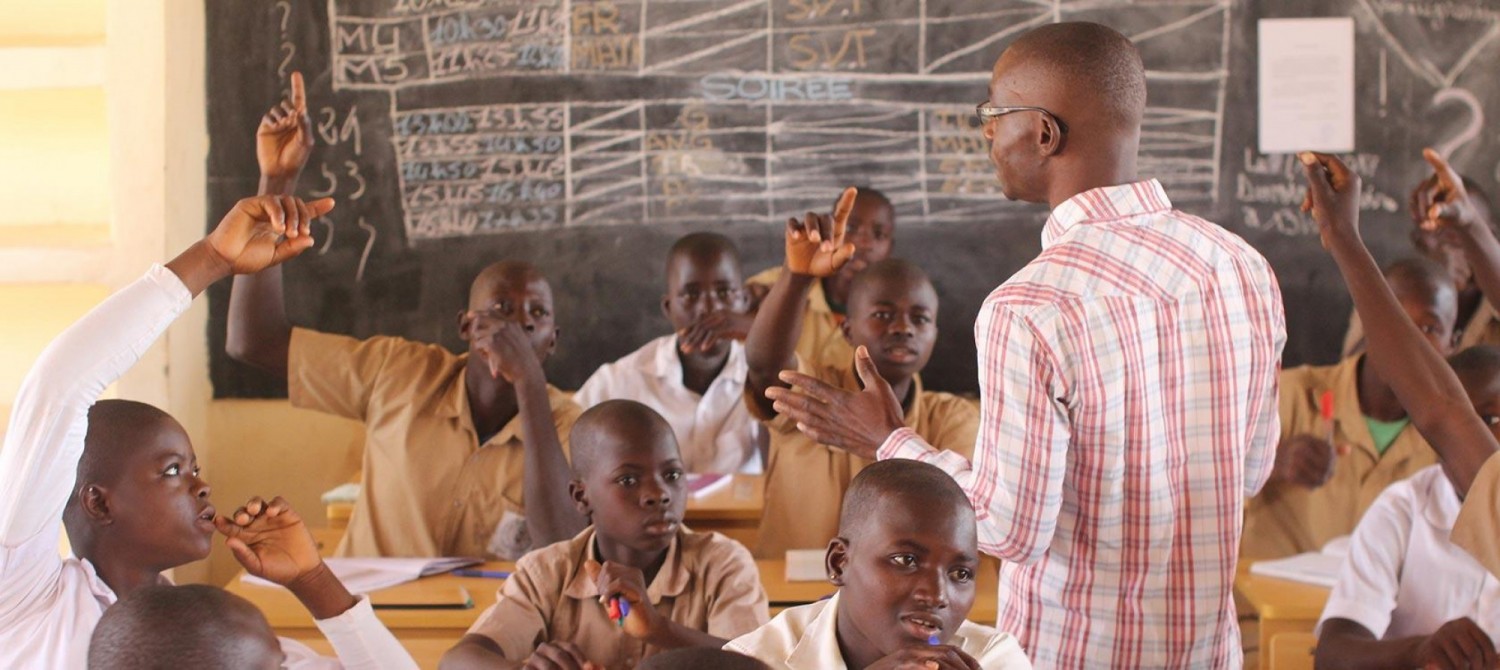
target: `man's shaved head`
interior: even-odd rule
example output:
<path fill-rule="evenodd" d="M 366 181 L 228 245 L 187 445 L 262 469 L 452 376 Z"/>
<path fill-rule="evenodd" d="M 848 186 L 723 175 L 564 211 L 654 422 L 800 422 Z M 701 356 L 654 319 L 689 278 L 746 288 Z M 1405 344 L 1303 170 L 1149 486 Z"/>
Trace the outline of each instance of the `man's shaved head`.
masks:
<path fill-rule="evenodd" d="M 97 402 L 89 408 L 84 451 L 78 463 L 75 493 L 78 486 L 95 483 L 110 484 L 121 474 L 126 459 L 136 448 L 155 443 L 161 431 L 185 432 L 179 423 L 167 413 L 151 405 L 137 401 L 118 399 L 105 399 Z"/>
<path fill-rule="evenodd" d="M 855 304 L 857 299 L 867 298 L 867 294 L 883 286 L 899 285 L 905 287 L 927 287 L 934 297 L 934 310 L 936 306 L 936 293 L 927 274 L 917 264 L 901 259 L 889 258 L 872 264 L 855 277 L 849 293 L 849 305 Z"/>
<path fill-rule="evenodd" d="M 962 524 L 972 528 L 974 524 L 974 511 L 968 497 L 950 475 L 933 465 L 914 460 L 892 459 L 871 464 L 859 472 L 852 481 L 843 499 L 839 523 L 839 536 L 853 542 L 865 527 L 880 520 L 879 510 L 885 505 L 892 504 L 905 508 L 926 510 L 938 514 L 954 514 L 966 519 Z"/>
<path fill-rule="evenodd" d="M 650 447 L 664 440 L 671 440 L 675 451 L 676 438 L 670 425 L 653 409 L 637 401 L 615 399 L 603 402 L 583 412 L 570 431 L 571 464 L 575 479 L 585 480 L 599 463 L 608 460 L 604 457 L 612 450 L 630 447 Z"/>
<path fill-rule="evenodd" d="M 518 285 L 523 286 L 534 281 L 546 282 L 545 278 L 536 267 L 526 261 L 510 260 L 494 262 L 480 271 L 471 283 L 468 305 L 471 310 L 487 309 L 502 286 Z M 550 296 L 550 285 L 548 291 Z"/>
<path fill-rule="evenodd" d="M 88 667 L 92 670 L 136 670 L 180 668 L 278 668 L 283 659 L 279 643 L 262 613 L 247 600 L 219 588 L 203 585 L 158 585 L 137 589 L 106 610 L 93 632 L 88 655 Z"/>
<path fill-rule="evenodd" d="M 1144 65 L 1139 52 L 1127 37 L 1115 30 L 1101 24 L 1085 22 L 1065 22 L 1041 26 L 1025 33 L 1009 46 L 1002 62 L 1009 59 L 1032 75 L 1044 78 L 1077 102 L 1067 105 L 1072 113 L 1062 115 L 1078 118 L 1082 108 L 1092 108 L 1095 120 L 1109 123 L 1116 128 L 1134 128 L 1140 125 L 1146 105 L 1146 85 Z M 1000 63 L 996 64 L 996 75 L 1000 74 Z"/>
<path fill-rule="evenodd" d="M 1453 294 L 1450 300 L 1456 300 L 1456 290 L 1449 274 L 1441 265 L 1429 259 L 1418 257 L 1407 257 L 1391 263 L 1383 272 L 1389 286 L 1399 297 L 1408 296 L 1431 303 L 1439 302 L 1446 294 Z"/>
<path fill-rule="evenodd" d="M 721 234 L 708 232 L 694 232 L 681 237 L 672 245 L 667 258 L 667 269 L 670 274 L 672 264 L 679 258 L 691 259 L 706 263 L 715 263 L 721 258 L 730 259 L 737 271 L 740 264 L 737 247 L 729 238 Z"/>

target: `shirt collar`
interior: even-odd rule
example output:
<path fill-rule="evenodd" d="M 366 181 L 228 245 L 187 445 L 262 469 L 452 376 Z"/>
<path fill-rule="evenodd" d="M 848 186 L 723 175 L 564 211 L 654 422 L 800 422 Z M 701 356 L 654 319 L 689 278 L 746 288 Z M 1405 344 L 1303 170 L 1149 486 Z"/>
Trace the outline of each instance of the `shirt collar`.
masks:
<path fill-rule="evenodd" d="M 669 545 L 666 558 L 657 574 L 647 588 L 647 596 L 653 605 L 659 604 L 663 598 L 679 596 L 687 590 L 691 577 L 679 551 L 685 530 L 679 529 Z M 575 561 L 575 569 L 564 588 L 564 596 L 580 600 L 597 600 L 600 596 L 596 582 L 590 578 L 584 566 L 588 560 L 601 561 L 595 551 L 595 531 L 592 527 L 586 533 L 580 552 Z"/>
<path fill-rule="evenodd" d="M 683 367 L 678 353 L 679 337 L 674 334 L 657 339 L 655 351 L 641 363 L 640 368 L 643 372 L 659 378 L 680 384 L 683 376 Z M 730 351 L 723 367 L 715 381 L 721 379 L 744 380 L 748 372 L 748 367 L 743 343 L 733 339 L 730 344 Z"/>
<path fill-rule="evenodd" d="M 1416 491 L 1417 495 L 1425 499 L 1423 514 L 1426 521 L 1435 528 L 1444 531 L 1443 536 L 1450 532 L 1455 524 L 1461 505 L 1455 489 L 1439 465 L 1428 466 L 1438 470 L 1427 480 L 1427 485 Z"/>
<path fill-rule="evenodd" d="M 471 431 L 475 433 L 466 386 L 465 377 L 469 353 L 457 357 L 458 361 L 437 402 L 436 409 L 438 415 L 459 421 Z M 522 431 L 521 413 L 518 413 L 481 446 L 492 444 L 504 444 L 521 439 Z M 548 401 L 556 403 L 553 397 L 554 389 L 548 384 Z"/>
<path fill-rule="evenodd" d="M 1043 249 L 1050 246 L 1078 224 L 1115 220 L 1170 210 L 1171 204 L 1161 184 L 1154 179 L 1144 181 L 1092 189 L 1078 194 L 1068 199 L 1053 209 L 1043 229 L 1042 238 Z"/>

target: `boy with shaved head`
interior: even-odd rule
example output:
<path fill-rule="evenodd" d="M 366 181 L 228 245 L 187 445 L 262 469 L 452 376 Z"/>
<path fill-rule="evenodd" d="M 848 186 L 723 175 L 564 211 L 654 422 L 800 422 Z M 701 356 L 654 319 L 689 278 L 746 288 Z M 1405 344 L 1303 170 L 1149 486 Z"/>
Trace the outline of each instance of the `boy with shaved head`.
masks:
<path fill-rule="evenodd" d="M 741 402 L 747 369 L 743 343 L 713 336 L 702 324 L 709 315 L 743 312 L 747 306 L 738 252 L 727 236 L 697 231 L 681 238 L 672 245 L 666 260 L 666 289 L 661 306 L 675 333 L 662 336 L 617 361 L 603 365 L 586 380 L 572 398 L 584 409 L 609 399 L 635 400 L 653 408 L 672 425 L 689 473 L 761 472 L 764 432 Z"/>
<path fill-rule="evenodd" d="M 980 563 L 973 510 L 962 490 L 946 473 L 931 465 L 904 459 L 871 464 L 854 478 L 844 498 L 837 536 L 829 542 L 825 559 L 829 579 L 841 589 L 829 600 L 786 610 L 768 624 L 727 644 L 726 649 L 750 655 L 778 670 L 821 670 L 923 667 L 947 670 L 1018 670 L 1032 667 L 1014 637 L 966 620 L 976 596 L 974 579 Z"/>
<path fill-rule="evenodd" d="M 471 284 L 466 309 L 458 314 L 457 325 L 469 351 L 458 356 L 437 345 L 379 336 L 363 340 L 294 327 L 286 320 L 280 268 L 236 279 L 231 297 L 226 348 L 231 357 L 287 378 L 290 404 L 364 422 L 363 487 L 338 553 L 347 556 L 479 556 L 514 560 L 530 548 L 569 538 L 585 525 L 568 500 L 567 434 L 580 409 L 547 381 L 542 365 L 555 348 L 557 336 L 551 287 L 533 265 L 512 259 L 483 267 Z M 262 193 L 291 194 L 314 141 L 298 74 L 290 98 L 266 115 L 257 134 Z"/>
<path fill-rule="evenodd" d="M 870 265 L 855 277 L 848 293 L 848 318 L 840 324 L 840 334 L 851 345 L 848 359 L 815 363 L 795 352 L 802 328 L 806 327 L 805 296 L 820 278 L 842 273 L 852 255 L 844 228 L 851 193 L 846 192 L 833 216 L 809 214 L 803 222 L 789 221 L 786 233 L 786 269 L 759 309 L 746 344 L 750 365 L 745 404 L 768 426 L 770 441 L 762 517 L 755 554 L 762 558 L 778 558 L 791 549 L 824 548 L 837 531 L 841 502 L 852 478 L 871 461 L 830 447 L 805 434 L 766 395 L 767 389 L 797 386 L 816 394 L 829 390 L 858 391 L 868 371 L 877 369 L 891 384 L 900 401 L 902 422 L 933 443 L 966 454 L 971 453 L 978 427 L 978 414 L 972 404 L 954 395 L 924 390 L 919 375 L 931 356 L 937 333 L 938 296 L 926 274 L 912 263 L 889 258 Z M 862 347 L 865 352 L 856 357 L 853 347 Z"/>
<path fill-rule="evenodd" d="M 148 670 L 158 668 L 238 668 L 248 670 L 274 670 L 281 667 L 284 657 L 279 643 L 264 615 L 249 601 L 220 588 L 204 585 L 157 585 L 142 588 L 123 599 L 104 613 L 92 635 L 88 656 L 88 670 Z"/>
<path fill-rule="evenodd" d="M 1002 560 L 999 627 L 1015 634 L 1038 665 L 1050 667 L 1238 667 L 1242 654 L 1232 594 L 1245 499 L 1258 491 L 1271 471 L 1277 435 L 1277 376 L 1285 329 L 1279 291 L 1269 263 L 1244 241 L 1208 221 L 1174 210 L 1161 183 L 1136 174 L 1147 83 L 1141 56 L 1127 37 L 1101 24 L 1072 22 L 1041 26 L 1019 36 L 997 60 L 985 100 L 976 108 L 1003 193 L 1010 199 L 1048 204 L 1052 211 L 1041 233 L 1042 253 L 989 295 L 976 319 L 981 425 L 973 460 L 931 445 L 902 424 L 898 397 L 874 374 L 861 391 L 812 399 L 787 389 L 770 390 L 805 432 L 866 458 L 912 458 L 936 463 L 963 484 L 978 513 L 979 547 Z"/>
<path fill-rule="evenodd" d="M 577 509 L 593 523 L 575 538 L 538 549 L 522 558 L 493 605 L 443 659 L 442 668 L 628 668 L 663 650 L 684 647 L 714 647 L 765 622 L 767 604 L 755 564 L 743 546 L 716 533 L 697 534 L 681 526 L 687 495 L 684 469 L 671 427 L 649 407 L 633 401 L 610 399 L 584 412 L 574 427 L 571 493 Z M 609 617 L 614 600 L 628 610 L 620 627 Z"/>

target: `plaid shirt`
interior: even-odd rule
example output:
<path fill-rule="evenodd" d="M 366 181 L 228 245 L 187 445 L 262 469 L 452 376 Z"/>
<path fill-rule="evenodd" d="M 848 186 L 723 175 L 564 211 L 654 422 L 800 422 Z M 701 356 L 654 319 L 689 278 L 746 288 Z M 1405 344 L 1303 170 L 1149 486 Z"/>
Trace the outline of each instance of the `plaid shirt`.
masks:
<path fill-rule="evenodd" d="M 973 464 L 953 453 L 935 451 L 908 429 L 897 430 L 880 449 L 880 458 L 913 457 L 945 468 L 964 486 L 977 510 L 981 550 L 1002 558 L 999 629 L 1015 634 L 1038 667 L 1238 667 L 1242 661 L 1232 592 L 1245 498 L 1257 492 L 1270 474 L 1278 434 L 1277 377 L 1285 330 L 1279 289 L 1267 261 L 1243 241 L 1212 223 L 1174 210 L 1155 180 L 1086 191 L 1057 206 L 1043 229 L 1043 253 L 989 296 L 976 321 L 982 401 L 981 426 Z"/>

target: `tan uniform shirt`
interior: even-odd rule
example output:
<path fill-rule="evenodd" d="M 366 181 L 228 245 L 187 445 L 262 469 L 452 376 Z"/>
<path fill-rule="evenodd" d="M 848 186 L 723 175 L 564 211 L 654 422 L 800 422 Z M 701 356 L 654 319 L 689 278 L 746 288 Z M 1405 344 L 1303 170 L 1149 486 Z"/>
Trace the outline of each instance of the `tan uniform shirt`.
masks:
<path fill-rule="evenodd" d="M 808 295 L 806 307 L 804 311 L 802 332 L 796 347 L 796 355 L 814 365 L 845 363 L 853 359 L 853 348 L 843 334 L 841 327 L 845 315 L 834 312 L 826 298 L 821 281 L 814 281 Z M 770 287 L 774 285 L 784 271 L 784 267 L 773 267 L 751 277 L 746 283 Z"/>
<path fill-rule="evenodd" d="M 1338 458 L 1331 479 L 1319 489 L 1309 489 L 1296 485 L 1269 485 L 1248 502 L 1240 556 L 1253 560 L 1277 558 L 1320 549 L 1331 539 L 1352 533 L 1362 515 L 1387 486 L 1437 462 L 1437 456 L 1412 424 L 1406 425 L 1382 456 L 1377 450 L 1358 402 L 1357 369 L 1362 356 L 1353 356 L 1333 366 L 1304 366 L 1281 372 L 1279 408 L 1282 440 L 1300 434 L 1323 435 L 1325 430 L 1320 414 L 1319 399 L 1324 391 L 1332 391 L 1334 399 L 1334 444 L 1349 444 L 1351 452 Z"/>
<path fill-rule="evenodd" d="M 541 644 L 552 641 L 569 641 L 576 645 L 588 660 L 611 669 L 634 667 L 642 658 L 664 651 L 629 636 L 610 620 L 595 583 L 582 567 L 588 558 L 598 558 L 594 548 L 594 530 L 591 526 L 572 539 L 546 546 L 524 556 L 500 590 L 498 600 L 480 616 L 467 633 L 482 635 L 497 643 L 508 660 L 523 661 Z M 685 529 L 678 533 L 659 572 L 647 587 L 649 599 L 658 612 L 675 623 L 728 640 L 752 631 L 768 621 L 768 604 L 755 563 L 744 546 L 717 533 L 695 533 Z"/>
<path fill-rule="evenodd" d="M 1500 313 L 1486 300 L 1482 300 L 1468 322 L 1461 327 L 1459 343 L 1452 351 L 1457 352 L 1479 344 L 1500 345 Z M 1343 355 L 1347 357 L 1365 351 L 1365 336 L 1360 318 L 1357 312 L 1351 314 L 1349 325 L 1343 342 Z"/>
<path fill-rule="evenodd" d="M 525 528 L 522 489 L 524 458 L 521 421 L 519 415 L 481 446 L 473 425 L 464 380 L 467 355 L 455 355 L 442 347 L 391 337 L 375 337 L 363 341 L 299 328 L 292 332 L 288 369 L 289 395 L 292 405 L 362 421 L 366 427 L 362 491 L 337 554 L 343 556 L 480 556 L 513 561 L 531 547 Z M 548 386 L 554 424 L 566 455 L 569 430 L 581 411 L 566 394 Z"/>
<path fill-rule="evenodd" d="M 1493 575 L 1500 577 L 1500 453 L 1488 458 L 1477 475 L 1464 500 L 1450 537 L 1453 542 L 1471 555 Z"/>
<path fill-rule="evenodd" d="M 783 415 L 767 418 L 751 398 L 745 398 L 751 412 L 766 423 L 770 436 L 769 457 L 765 474 L 764 506 L 755 555 L 760 558 L 782 558 L 788 549 L 823 549 L 836 534 L 842 499 L 854 476 L 872 462 L 836 448 L 817 443 L 797 429 L 795 423 Z M 974 403 L 949 393 L 924 391 L 919 377 L 913 378 L 912 400 L 904 416 L 906 424 L 938 450 L 950 450 L 971 459 L 979 426 L 979 411 Z M 798 361 L 798 371 L 840 388 L 852 391 L 861 390 L 852 362 L 852 354 L 839 365 L 816 366 Z"/>

